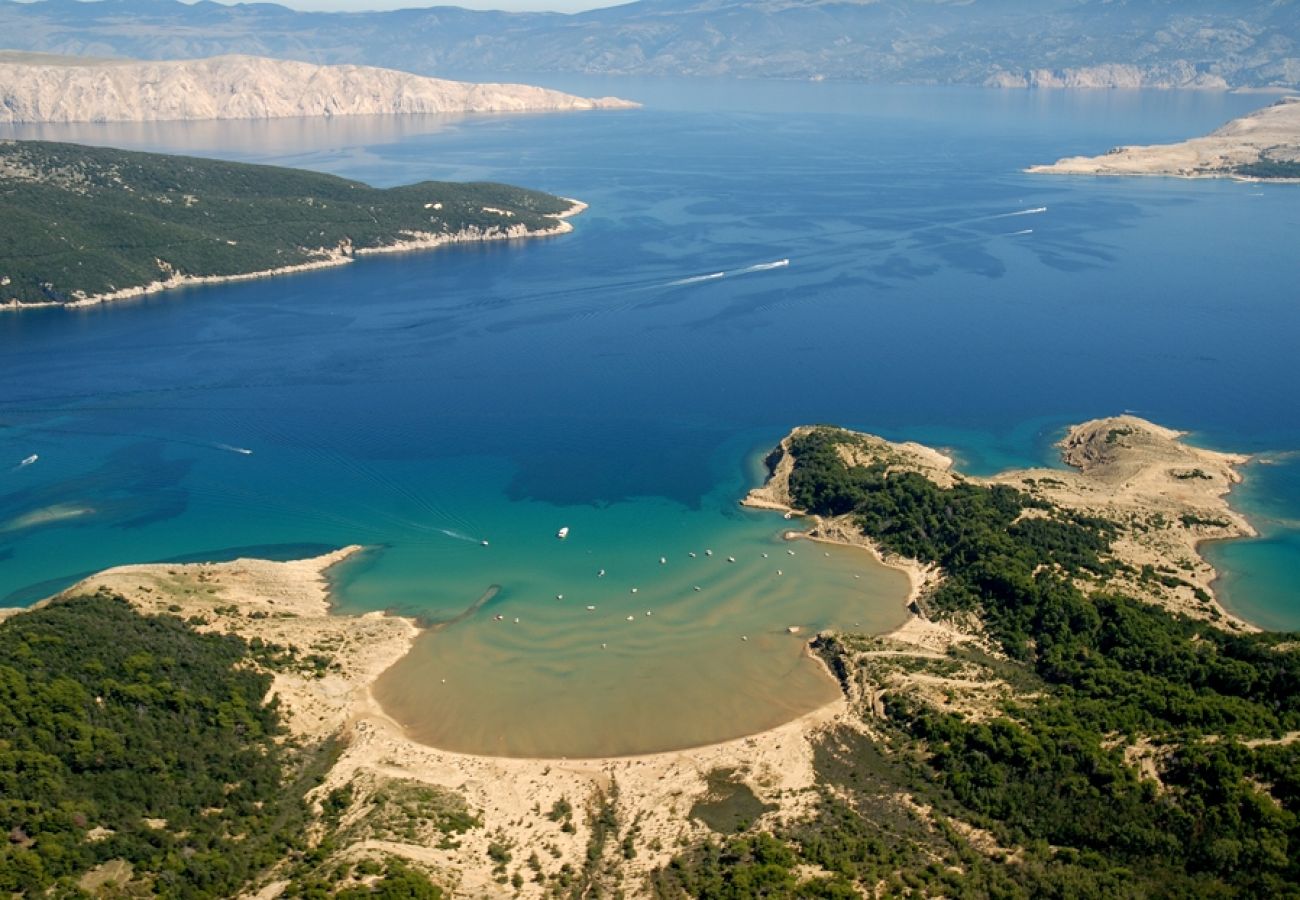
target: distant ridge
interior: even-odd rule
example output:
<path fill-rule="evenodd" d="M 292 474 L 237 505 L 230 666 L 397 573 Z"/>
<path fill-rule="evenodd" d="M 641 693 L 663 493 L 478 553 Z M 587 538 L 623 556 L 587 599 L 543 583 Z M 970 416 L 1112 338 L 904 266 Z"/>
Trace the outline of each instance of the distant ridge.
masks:
<path fill-rule="evenodd" d="M 158 59 L 192 58 L 237 53 L 327 63 L 366 63 L 426 74 L 497 78 L 503 73 L 564 73 L 850 79 L 878 83 L 969 84 L 1011 87 L 1130 87 L 1215 88 L 1300 86 L 1300 0 L 878 0 L 643 0 L 577 14 L 475 11 L 449 6 L 352 13 L 299 12 L 272 4 L 181 3 L 176 0 L 41 0 L 33 3 L 0 0 L 0 33 L 14 49 L 73 54 Z"/>
<path fill-rule="evenodd" d="M 349 65 L 326 66 L 248 56 L 226 56 L 195 60 L 149 62 L 69 57 L 0 52 L 0 122 L 17 123 L 243 119 L 374 114 L 554 111 L 624 108 L 637 105 L 617 98 L 588 99 L 538 87 L 516 84 L 478 84 L 437 79 L 387 69 Z"/>

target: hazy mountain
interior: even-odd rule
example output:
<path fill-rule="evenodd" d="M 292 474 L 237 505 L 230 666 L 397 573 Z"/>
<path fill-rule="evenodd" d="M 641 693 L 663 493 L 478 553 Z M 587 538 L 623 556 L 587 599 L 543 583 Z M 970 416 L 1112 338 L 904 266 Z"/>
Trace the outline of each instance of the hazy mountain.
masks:
<path fill-rule="evenodd" d="M 451 7 L 358 13 L 308 13 L 270 4 L 222 5 L 204 0 L 191 6 L 174 0 L 43 0 L 32 4 L 0 0 L 0 27 L 11 45 L 24 50 L 159 59 L 242 53 L 312 61 L 378 64 L 423 73 L 561 72 L 851 78 L 879 82 L 1027 85 L 1294 86 L 1300 83 L 1300 0 L 1230 3 L 1187 0 L 645 0 L 579 14 L 477 12 Z"/>
<path fill-rule="evenodd" d="M 612 98 L 589 99 L 533 86 L 518 84 L 479 84 L 432 78 L 377 67 L 346 65 L 320 66 L 307 63 L 245 56 L 226 56 L 195 60 L 145 62 L 0 52 L 0 122 L 150 121 L 196 119 L 234 119 L 375 114 L 549 111 L 628 107 L 634 104 Z"/>

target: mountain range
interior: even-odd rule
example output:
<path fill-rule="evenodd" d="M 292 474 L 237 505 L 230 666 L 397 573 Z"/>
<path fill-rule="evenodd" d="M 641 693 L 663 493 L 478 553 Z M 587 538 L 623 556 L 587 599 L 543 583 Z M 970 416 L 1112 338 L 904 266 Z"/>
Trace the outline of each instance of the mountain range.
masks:
<path fill-rule="evenodd" d="M 237 53 L 314 62 L 381 65 L 417 73 L 470 77 L 508 73 L 562 73 L 851 79 L 879 83 L 1121 87 L 1295 87 L 1300 84 L 1300 0 L 1253 0 L 1229 3 L 1207 0 L 643 0 L 577 14 L 485 12 L 449 7 L 346 13 L 303 12 L 272 4 L 183 3 L 176 0 L 42 0 L 30 3 L 0 0 L 0 29 L 13 49 L 67 54 L 150 59 L 192 58 Z"/>

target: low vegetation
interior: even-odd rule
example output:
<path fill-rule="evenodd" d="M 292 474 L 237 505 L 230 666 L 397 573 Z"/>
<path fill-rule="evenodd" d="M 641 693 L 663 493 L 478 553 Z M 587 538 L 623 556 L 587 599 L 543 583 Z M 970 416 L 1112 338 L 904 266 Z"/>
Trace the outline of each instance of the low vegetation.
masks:
<path fill-rule="evenodd" d="M 6 839 L 0 843 L 0 892 L 12 895 L 76 895 L 86 873 L 113 873 L 130 881 L 116 886 L 131 895 L 194 898 L 235 896 L 269 870 L 280 871 L 304 887 L 298 896 L 324 896 L 294 874 L 312 871 L 322 848 L 307 838 L 316 819 L 304 797 L 334 760 L 333 746 L 299 747 L 286 738 L 275 703 L 264 703 L 272 676 L 254 664 L 245 641 L 232 635 L 199 634 L 175 616 L 142 616 L 120 598 L 103 592 L 59 601 L 11 618 L 0 625 L 0 823 Z M 336 880 L 344 896 L 434 897 L 426 878 L 397 865 L 358 878 Z"/>
<path fill-rule="evenodd" d="M 1277 160 L 1266 156 L 1253 163 L 1241 164 L 1235 167 L 1234 174 L 1244 177 L 1262 179 L 1300 179 L 1300 160 Z"/>

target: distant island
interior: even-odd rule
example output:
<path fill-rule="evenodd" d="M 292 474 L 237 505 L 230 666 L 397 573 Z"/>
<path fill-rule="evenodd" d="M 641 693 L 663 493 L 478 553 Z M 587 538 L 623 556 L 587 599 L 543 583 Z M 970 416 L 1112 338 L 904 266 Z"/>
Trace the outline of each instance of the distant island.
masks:
<path fill-rule="evenodd" d="M 771 476 L 745 502 L 788 513 L 789 539 L 853 543 L 914 574 L 910 620 L 890 634 L 821 633 L 807 643 L 843 691 L 829 706 L 772 730 L 725 743 L 637 757 L 577 760 L 493 758 L 450 752 L 412 742 L 374 699 L 374 680 L 411 647 L 421 625 L 398 616 L 331 614 L 326 572 L 362 549 L 354 546 L 307 561 L 119 566 L 0 623 L 0 741 L 1 812 L 10 840 L 0 847 L 0 889 L 34 895 L 53 887 L 134 894 L 195 885 L 193 896 L 405 896 L 848 898 L 879 891 L 926 896 L 1285 896 L 1300 879 L 1300 641 L 1293 635 L 1260 632 L 1220 608 L 1198 543 L 1253 533 L 1225 499 L 1246 457 L 1190 447 L 1177 432 L 1124 415 L 1071 427 L 1059 446 L 1067 466 L 969 478 L 937 450 L 825 426 L 796 428 L 767 458 Z"/>
<path fill-rule="evenodd" d="M 359 255 L 431 248 L 451 243 L 557 235 L 572 230 L 565 218 L 586 208 L 581 202 L 502 184 L 432 182 L 382 189 L 334 176 L 293 169 L 39 141 L 0 141 L 0 215 L 6 223 L 7 239 L 0 251 L 0 309 L 86 305 L 136 296 L 182 285 L 271 275 L 347 263 Z"/>
<path fill-rule="evenodd" d="M 843 0 L 638 0 L 573 14 L 476 10 L 411 2 L 408 9 L 337 13 L 293 10 L 274 3 L 192 4 L 174 0 L 118 0 L 95 2 L 0 0 L 0 29 L 8 46 L 18 50 L 154 59 L 243 53 L 329 63 L 367 63 L 427 74 L 499 78 L 501 73 L 553 73 L 847 80 L 886 84 L 958 84 L 1021 88 L 1037 87 L 1222 89 L 1300 86 L 1300 17 L 1290 1 L 1225 3 L 1208 0 L 894 0 L 890 3 Z"/>
<path fill-rule="evenodd" d="M 1093 157 L 1080 156 L 1064 158 L 1052 164 L 1031 166 L 1026 171 L 1037 174 L 1091 175 L 1156 175 L 1195 178 L 1239 178 L 1265 180 L 1300 180 L 1300 97 L 1285 97 L 1272 105 L 1232 121 L 1208 135 L 1173 144 L 1117 147 L 1102 155 Z"/>
<path fill-rule="evenodd" d="M 425 77 L 388 69 L 354 65 L 321 65 L 251 56 L 224 56 L 195 60 L 146 61 L 0 52 L 0 123 L 152 121 L 210 119 L 240 119 L 391 114 L 430 114 L 480 112 L 525 112 L 633 108 L 637 104 L 615 98 L 590 99 L 524 84 L 478 84 Z"/>

